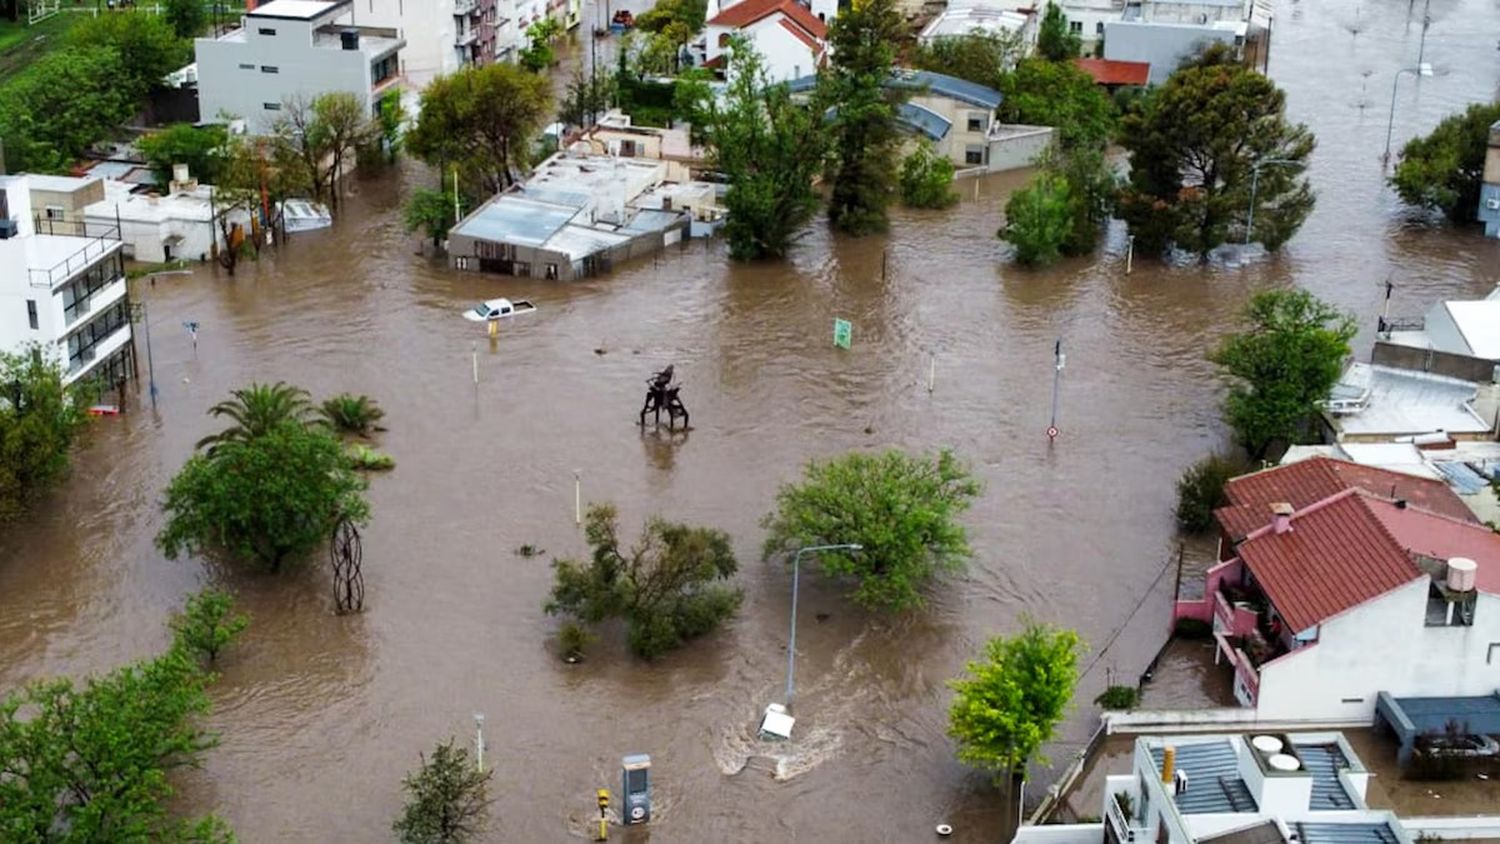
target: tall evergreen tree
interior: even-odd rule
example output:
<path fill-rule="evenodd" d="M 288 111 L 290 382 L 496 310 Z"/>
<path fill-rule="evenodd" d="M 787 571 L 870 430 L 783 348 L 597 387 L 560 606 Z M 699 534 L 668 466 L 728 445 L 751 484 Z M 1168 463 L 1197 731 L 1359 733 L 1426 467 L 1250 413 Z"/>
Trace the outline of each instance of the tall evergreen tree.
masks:
<path fill-rule="evenodd" d="M 887 209 L 895 192 L 899 135 L 895 120 L 897 108 L 905 95 L 888 84 L 898 45 L 905 35 L 905 24 L 893 0 L 866 0 L 841 13 L 830 27 L 831 63 L 820 76 L 818 98 L 823 107 L 835 109 L 832 130 L 832 186 L 829 211 L 830 222 L 841 231 L 861 235 L 883 230 L 888 226 Z"/>
<path fill-rule="evenodd" d="M 1070 31 L 1069 24 L 1061 9 L 1055 3 L 1049 2 L 1038 30 L 1037 53 L 1046 60 L 1056 62 L 1067 61 L 1079 57 L 1081 50 L 1081 37 Z"/>

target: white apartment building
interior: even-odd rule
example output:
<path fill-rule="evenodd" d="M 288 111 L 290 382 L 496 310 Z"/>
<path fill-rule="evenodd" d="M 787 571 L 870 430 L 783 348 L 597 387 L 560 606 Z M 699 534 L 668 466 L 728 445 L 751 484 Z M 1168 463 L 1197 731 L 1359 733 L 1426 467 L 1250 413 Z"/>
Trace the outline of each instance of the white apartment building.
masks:
<path fill-rule="evenodd" d="M 34 213 L 28 176 L 0 176 L 0 349 L 14 353 L 36 342 L 53 354 L 66 368 L 65 384 L 95 376 L 110 385 L 134 372 L 131 338 L 130 306 L 123 266 L 122 244 L 117 235 L 87 236 L 47 233 L 58 228 Z"/>
<path fill-rule="evenodd" d="M 274 0 L 245 14 L 241 27 L 218 38 L 200 38 L 195 41 L 201 116 L 210 121 L 224 114 L 244 119 L 250 132 L 263 135 L 275 125 L 287 102 L 335 91 L 351 92 L 373 115 L 380 97 L 400 83 L 400 51 L 407 45 L 399 28 L 355 25 L 353 0 Z"/>
<path fill-rule="evenodd" d="M 466 65 L 485 65 L 495 60 L 502 34 L 507 42 L 514 42 L 514 0 L 506 0 L 508 15 L 499 0 L 354 0 L 351 9 L 353 22 L 360 25 L 398 27 L 407 43 L 401 54 L 401 74 L 419 88 L 438 75 L 449 74 Z"/>

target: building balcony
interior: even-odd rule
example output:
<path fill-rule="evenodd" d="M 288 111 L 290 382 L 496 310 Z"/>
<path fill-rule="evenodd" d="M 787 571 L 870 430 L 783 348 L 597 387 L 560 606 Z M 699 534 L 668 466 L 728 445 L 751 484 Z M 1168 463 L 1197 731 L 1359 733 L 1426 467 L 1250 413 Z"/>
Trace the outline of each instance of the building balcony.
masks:
<path fill-rule="evenodd" d="M 479 7 L 478 0 L 456 0 L 454 8 L 454 15 L 460 17 L 466 17 L 478 11 Z"/>
<path fill-rule="evenodd" d="M 31 287 L 54 290 L 124 246 L 118 238 L 118 230 L 111 226 L 109 236 L 90 237 L 63 235 L 38 235 L 28 239 L 28 273 Z"/>
<path fill-rule="evenodd" d="M 1105 821 L 1108 831 L 1106 842 L 1111 840 L 1123 844 L 1147 844 L 1152 840 L 1149 828 L 1136 816 L 1140 806 L 1139 796 L 1136 792 L 1135 778 L 1131 776 L 1108 776 L 1105 790 Z"/>
<path fill-rule="evenodd" d="M 455 42 L 460 47 L 472 45 L 479 39 L 479 32 L 477 27 L 471 27 L 463 31 L 458 33 Z"/>
<path fill-rule="evenodd" d="M 111 356 L 130 341 L 132 334 L 130 324 L 127 322 L 105 339 L 80 353 L 77 357 L 69 359 L 69 368 L 63 379 L 65 387 L 85 377 L 102 361 L 108 360 Z"/>
<path fill-rule="evenodd" d="M 1255 707 L 1258 697 L 1260 678 L 1257 666 L 1240 646 L 1241 640 L 1230 638 L 1217 631 L 1214 635 L 1218 648 L 1216 662 L 1222 657 L 1228 661 L 1236 676 L 1235 693 L 1238 702 L 1248 707 Z"/>
<path fill-rule="evenodd" d="M 109 307 L 126 295 L 126 280 L 122 277 L 86 297 L 75 301 L 71 309 L 64 309 L 65 324 L 69 329 L 78 322 L 87 318 L 90 313 Z"/>

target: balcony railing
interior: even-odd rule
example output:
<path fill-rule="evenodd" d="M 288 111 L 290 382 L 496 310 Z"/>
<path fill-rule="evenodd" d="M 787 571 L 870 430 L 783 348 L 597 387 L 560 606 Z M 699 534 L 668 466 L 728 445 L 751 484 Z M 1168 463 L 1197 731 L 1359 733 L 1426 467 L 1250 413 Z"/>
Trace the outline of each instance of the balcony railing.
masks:
<path fill-rule="evenodd" d="M 455 16 L 467 16 L 474 13 L 478 8 L 478 4 L 477 0 L 456 0 L 454 10 Z"/>
<path fill-rule="evenodd" d="M 471 27 L 464 31 L 457 34 L 456 40 L 456 44 L 460 46 L 467 46 L 472 44 L 478 39 L 478 29 L 475 27 Z"/>
<path fill-rule="evenodd" d="M 78 250 L 50 268 L 28 268 L 31 287 L 53 289 L 121 247 L 117 228 L 110 225 L 104 233 L 89 236 Z"/>
<path fill-rule="evenodd" d="M 1128 818 L 1121 807 L 1118 799 L 1113 794 L 1106 797 L 1106 813 L 1107 821 L 1113 829 L 1116 839 L 1124 844 L 1131 844 L 1131 842 L 1149 842 L 1151 838 L 1149 828 L 1137 824 L 1133 818 Z"/>
<path fill-rule="evenodd" d="M 1245 689 L 1249 699 L 1248 706 L 1254 706 L 1258 698 L 1259 672 L 1245 652 L 1221 632 L 1213 634 L 1220 651 L 1230 663 Z"/>

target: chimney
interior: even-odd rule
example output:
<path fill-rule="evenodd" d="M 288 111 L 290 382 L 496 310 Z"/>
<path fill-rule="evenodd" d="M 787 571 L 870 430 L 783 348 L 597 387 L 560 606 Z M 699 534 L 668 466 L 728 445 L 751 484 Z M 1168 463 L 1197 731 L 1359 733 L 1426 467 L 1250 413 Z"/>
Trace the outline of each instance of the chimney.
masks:
<path fill-rule="evenodd" d="M 1170 785 L 1174 783 L 1175 763 L 1175 746 L 1168 745 L 1164 749 L 1162 766 L 1161 771 L 1161 782 L 1165 785 Z"/>
<path fill-rule="evenodd" d="M 1397 499 L 1394 503 L 1395 507 L 1400 510 L 1407 509 L 1408 504 L 1407 500 L 1403 499 Z"/>
<path fill-rule="evenodd" d="M 1283 534 L 1292 530 L 1291 517 L 1295 511 L 1291 504 L 1286 502 L 1279 502 L 1271 504 L 1273 516 L 1273 529 L 1276 534 Z"/>

